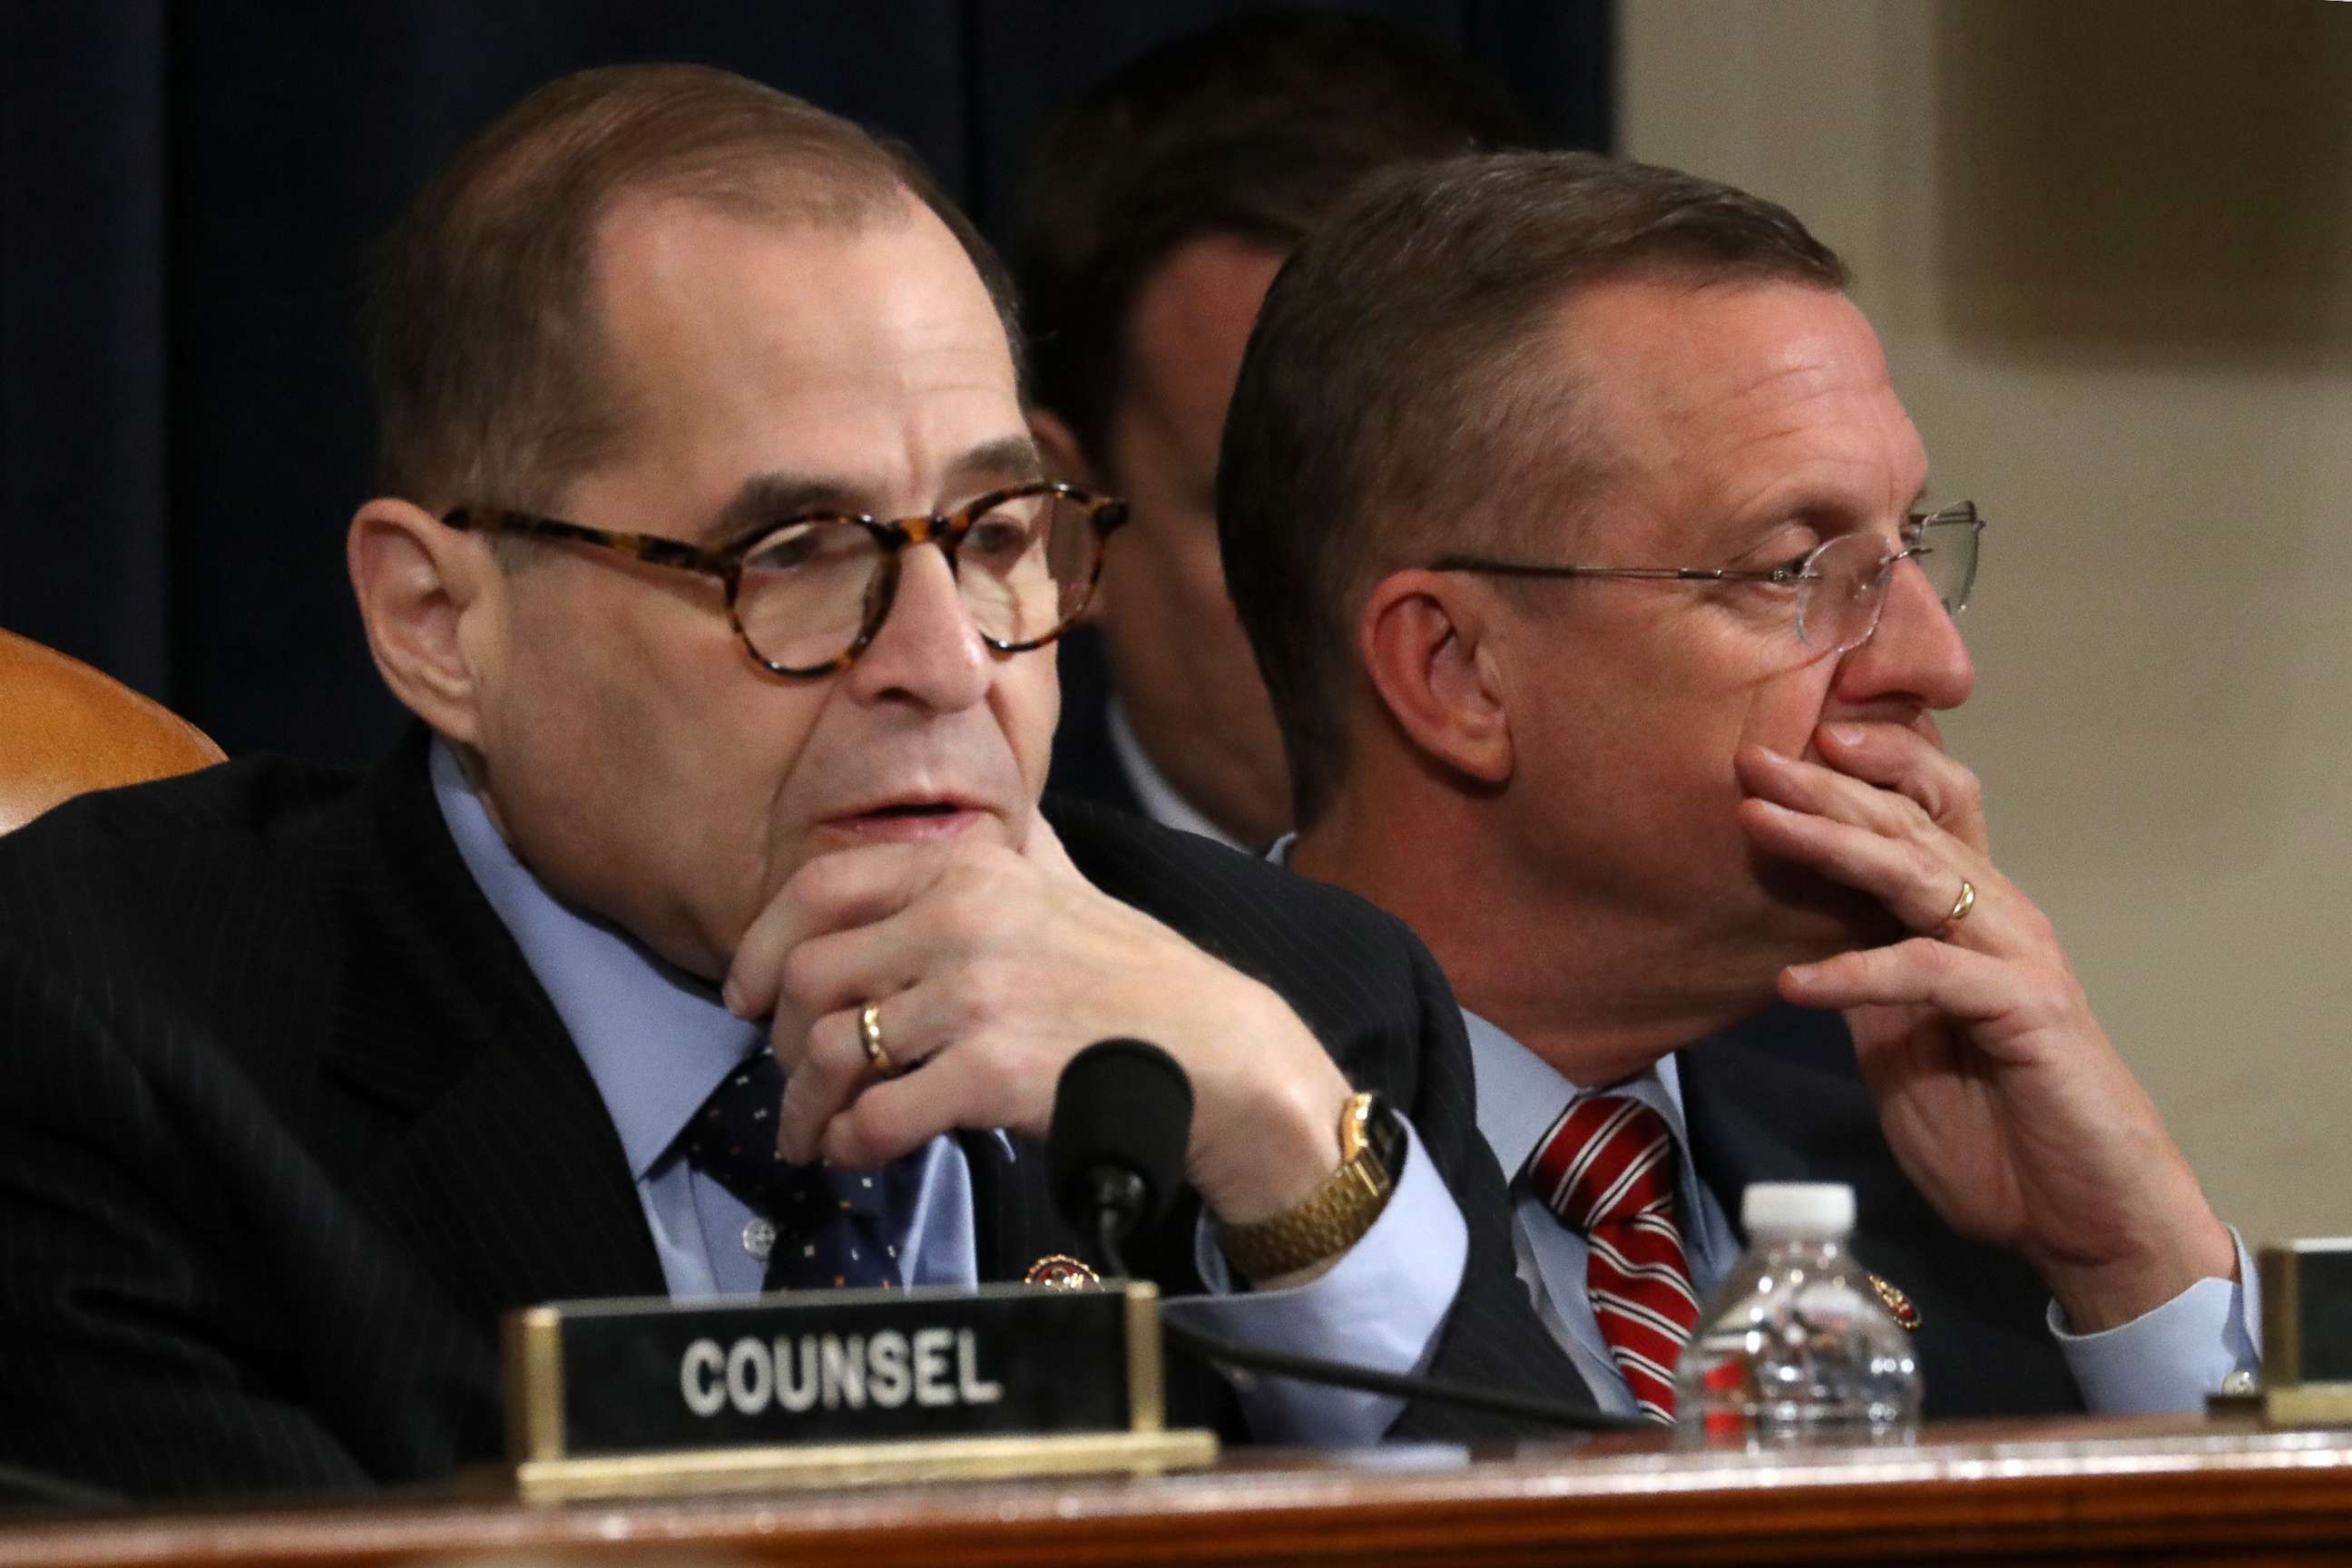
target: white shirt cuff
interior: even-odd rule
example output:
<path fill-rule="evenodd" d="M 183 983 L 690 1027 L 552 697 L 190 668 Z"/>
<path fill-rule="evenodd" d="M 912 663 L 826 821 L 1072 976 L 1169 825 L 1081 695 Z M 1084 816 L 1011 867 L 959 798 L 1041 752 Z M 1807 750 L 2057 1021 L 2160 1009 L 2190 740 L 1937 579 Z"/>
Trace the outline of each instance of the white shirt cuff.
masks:
<path fill-rule="evenodd" d="M 1468 1252 L 1467 1230 L 1457 1205 L 1408 1123 L 1404 1174 L 1371 1228 L 1328 1271 L 1301 1286 L 1236 1294 L 1231 1270 L 1217 1243 L 1215 1221 L 1204 1213 L 1196 1236 L 1196 1263 L 1213 1295 L 1169 1300 L 1162 1310 L 1202 1331 L 1266 1349 L 1339 1362 L 1393 1373 L 1414 1373 L 1425 1367 L 1460 1289 Z M 1229 1371 L 1252 1433 L 1258 1440 L 1334 1447 L 1377 1443 L 1405 1407 L 1402 1398 L 1309 1384 L 1290 1378 Z"/>
<path fill-rule="evenodd" d="M 2261 1362 L 2259 1277 L 2241 1235 L 2231 1227 L 2238 1256 L 2238 1281 L 2207 1278 L 2126 1324 L 2086 1335 L 2070 1332 L 2055 1300 L 2047 1307 L 2048 1323 L 2090 1412 L 2105 1415 L 2195 1413 L 2236 1373 L 2258 1374 Z"/>

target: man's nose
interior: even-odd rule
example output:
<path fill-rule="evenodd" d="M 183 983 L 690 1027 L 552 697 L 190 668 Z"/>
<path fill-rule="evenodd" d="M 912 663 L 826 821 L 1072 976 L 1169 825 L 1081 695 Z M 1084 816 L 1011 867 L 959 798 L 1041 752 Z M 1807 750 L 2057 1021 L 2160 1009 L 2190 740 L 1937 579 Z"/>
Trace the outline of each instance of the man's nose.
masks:
<path fill-rule="evenodd" d="M 1958 708 L 1970 695 L 1974 681 L 1973 663 L 1955 622 L 1916 560 L 1905 559 L 1894 566 L 1877 626 L 1870 639 L 1843 658 L 1835 686 L 1839 696 L 1855 700 L 1893 697 L 1913 700 L 1928 710 Z"/>
<path fill-rule="evenodd" d="M 851 689 L 863 700 L 908 700 L 937 711 L 954 711 L 984 699 L 994 676 L 998 661 L 977 631 L 945 554 L 934 544 L 914 544 L 905 550 L 893 601 L 875 637 L 846 673 Z"/>

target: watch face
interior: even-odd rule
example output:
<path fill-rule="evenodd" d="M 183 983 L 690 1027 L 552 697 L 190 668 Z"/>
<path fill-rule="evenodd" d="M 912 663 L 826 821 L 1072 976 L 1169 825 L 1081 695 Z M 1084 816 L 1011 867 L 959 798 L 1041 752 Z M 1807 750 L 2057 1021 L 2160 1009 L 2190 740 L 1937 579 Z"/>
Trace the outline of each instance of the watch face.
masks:
<path fill-rule="evenodd" d="M 1382 1097 L 1373 1096 L 1363 1125 L 1369 1146 L 1377 1161 L 1386 1171 L 1392 1183 L 1400 1178 L 1409 1146 L 1402 1120 Z"/>
<path fill-rule="evenodd" d="M 1351 1097 L 1344 1107 L 1339 1131 L 1342 1165 L 1351 1163 L 1368 1144 L 1370 1125 L 1378 1107 L 1378 1100 L 1370 1094 L 1360 1093 Z"/>

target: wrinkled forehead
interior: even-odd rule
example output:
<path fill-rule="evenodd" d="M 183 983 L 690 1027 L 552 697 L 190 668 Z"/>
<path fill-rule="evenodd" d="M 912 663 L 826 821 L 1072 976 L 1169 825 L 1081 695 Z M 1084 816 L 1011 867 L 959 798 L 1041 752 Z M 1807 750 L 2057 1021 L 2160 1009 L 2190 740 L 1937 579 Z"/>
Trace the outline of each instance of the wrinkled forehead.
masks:
<path fill-rule="evenodd" d="M 1911 505 L 1927 476 L 1925 447 L 1895 392 L 1879 340 L 1858 309 L 1840 292 L 1803 284 L 1776 282 L 1690 285 L 1645 280 L 1601 285 L 1570 302 L 1561 315 L 1561 339 L 1580 387 L 1584 438 L 1601 453 L 1606 487 L 1650 533 L 1705 542 L 1712 531 L 1771 513 L 1834 512 L 1842 525 L 1893 521 Z"/>
<path fill-rule="evenodd" d="M 675 198 L 622 203 L 601 228 L 597 287 L 606 361 L 624 398 L 623 460 L 660 468 L 705 517 L 755 476 L 785 473 L 826 480 L 854 510 L 927 509 L 963 453 L 1025 437 L 1012 351 L 994 301 L 961 246 L 936 216 L 911 199 L 846 221 L 771 221 Z"/>

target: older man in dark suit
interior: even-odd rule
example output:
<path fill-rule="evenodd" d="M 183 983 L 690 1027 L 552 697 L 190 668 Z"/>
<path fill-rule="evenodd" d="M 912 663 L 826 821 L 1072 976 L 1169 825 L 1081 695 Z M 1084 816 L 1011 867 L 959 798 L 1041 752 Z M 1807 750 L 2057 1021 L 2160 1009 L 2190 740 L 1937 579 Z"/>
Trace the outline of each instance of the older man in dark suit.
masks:
<path fill-rule="evenodd" d="M 811 107 L 715 70 L 631 67 L 559 81 L 488 129 L 426 193 L 390 247 L 373 321 L 387 484 L 350 524 L 349 570 L 379 669 L 422 724 L 403 752 L 366 780 L 267 759 L 67 806 L 0 847 L 0 1458 L 135 1491 L 218 1491 L 430 1478 L 499 1449 L 493 1330 L 501 1310 L 551 1297 L 1018 1279 L 1044 1255 L 1079 1250 L 1046 1205 L 1038 1149 L 1061 1065 L 1097 1037 L 1154 1039 L 1188 1069 L 1198 1101 L 1180 1219 L 1142 1249 L 1221 1331 L 1278 1347 L 1496 1379 L 1552 1352 L 1507 1275 L 1500 1196 L 1468 1121 L 1466 1056 L 1442 981 L 1400 927 L 1188 837 L 1037 806 L 1056 710 L 1051 641 L 1083 606 L 1119 502 L 1045 481 L 1022 410 L 1003 286 L 977 236 L 903 159 Z M 1457 1428 L 1441 1413 L 1274 1380 L 1242 1393 L 1239 1415 L 1256 1434 L 1332 1442 Z M 1342 1128 L 1394 1119 L 1398 1134 L 1343 1158 Z"/>
<path fill-rule="evenodd" d="M 1969 597 L 1983 522 L 1969 504 L 1925 504 L 1927 457 L 1837 259 L 1782 208 L 1711 181 L 1583 154 L 1463 160 L 1381 179 L 1302 247 L 1274 284 L 1247 352 L 1223 446 L 1219 509 L 1227 575 L 1286 731 L 1299 827 L 1290 863 L 1396 911 L 1430 944 L 1470 1015 L 1483 1131 L 1511 1173 L 1522 1278 L 1604 1405 L 1672 1413 L 1671 1365 L 1705 1292 L 1738 1255 L 1737 1203 L 1752 1179 L 1833 1178 L 1858 1189 L 1861 1253 L 1920 1338 L 1930 1414 L 2186 1407 L 2254 1364 L 2252 1272 L 2094 1015 L 2040 910 L 1990 860 L 1977 780 L 1942 749 L 1933 716 L 1967 698 L 1974 674 L 1952 617 Z M 1673 1231 L 1671 1256 L 1622 1265 L 1615 1193 L 1580 1196 L 1585 1172 L 1624 1169 L 1641 1150 L 1645 1214 Z"/>

